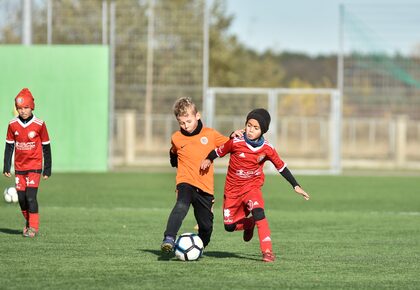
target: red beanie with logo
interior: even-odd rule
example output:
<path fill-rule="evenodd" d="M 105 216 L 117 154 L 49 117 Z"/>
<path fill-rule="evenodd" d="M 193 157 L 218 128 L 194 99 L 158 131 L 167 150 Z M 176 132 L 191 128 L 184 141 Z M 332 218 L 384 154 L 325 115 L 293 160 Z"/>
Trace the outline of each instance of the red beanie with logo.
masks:
<path fill-rule="evenodd" d="M 35 106 L 34 99 L 31 93 L 28 88 L 23 88 L 18 94 L 15 99 L 15 103 L 16 109 L 28 107 L 34 110 Z"/>

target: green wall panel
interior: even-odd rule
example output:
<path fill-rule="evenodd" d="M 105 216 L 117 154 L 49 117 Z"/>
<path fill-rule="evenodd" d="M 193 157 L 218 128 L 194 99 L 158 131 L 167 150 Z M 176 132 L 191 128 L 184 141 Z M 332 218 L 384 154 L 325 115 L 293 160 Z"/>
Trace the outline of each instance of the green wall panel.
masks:
<path fill-rule="evenodd" d="M 30 89 L 35 99 L 35 106 L 34 115 L 45 121 L 50 135 L 53 158 L 53 172 L 100 171 L 107 171 L 108 149 L 108 86 L 109 82 L 108 47 L 104 46 L 29 46 L 9 45 L 0 47 L 0 134 L 5 139 L 8 121 L 13 118 L 14 104 L 14 98 L 22 88 L 26 87 Z"/>

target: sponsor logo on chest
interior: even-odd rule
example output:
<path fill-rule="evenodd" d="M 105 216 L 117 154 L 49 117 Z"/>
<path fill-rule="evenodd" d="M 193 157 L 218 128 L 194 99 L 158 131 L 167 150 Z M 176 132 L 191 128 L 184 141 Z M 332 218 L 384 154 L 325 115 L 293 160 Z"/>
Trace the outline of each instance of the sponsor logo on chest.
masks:
<path fill-rule="evenodd" d="M 19 150 L 31 150 L 35 148 L 35 142 L 16 142 L 16 149 Z"/>
<path fill-rule="evenodd" d="M 252 177 L 261 175 L 261 174 L 260 170 L 248 170 L 238 169 L 240 170 L 236 170 L 236 175 L 241 178 L 245 179 L 252 178 Z"/>

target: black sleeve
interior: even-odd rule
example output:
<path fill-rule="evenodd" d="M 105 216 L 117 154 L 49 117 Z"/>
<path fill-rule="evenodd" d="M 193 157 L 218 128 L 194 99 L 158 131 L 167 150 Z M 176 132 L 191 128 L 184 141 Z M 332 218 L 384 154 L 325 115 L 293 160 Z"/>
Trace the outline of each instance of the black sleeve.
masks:
<path fill-rule="evenodd" d="M 51 176 L 52 165 L 52 161 L 51 148 L 50 144 L 45 144 L 47 145 L 42 145 L 43 151 L 44 165 L 43 176 Z"/>
<path fill-rule="evenodd" d="M 208 160 L 212 161 L 218 157 L 218 156 L 215 150 L 213 150 L 207 155 L 206 159 L 210 159 Z"/>
<path fill-rule="evenodd" d="M 178 167 L 178 155 L 174 153 L 170 150 L 169 152 L 170 158 L 170 163 L 172 167 Z"/>
<path fill-rule="evenodd" d="M 293 188 L 296 186 L 300 186 L 297 182 L 294 177 L 290 171 L 287 167 L 285 167 L 282 172 L 279 173 L 291 184 Z"/>
<path fill-rule="evenodd" d="M 4 154 L 4 162 L 3 173 L 10 173 L 12 156 L 13 156 L 14 147 L 14 143 L 8 143 L 6 142 Z"/>

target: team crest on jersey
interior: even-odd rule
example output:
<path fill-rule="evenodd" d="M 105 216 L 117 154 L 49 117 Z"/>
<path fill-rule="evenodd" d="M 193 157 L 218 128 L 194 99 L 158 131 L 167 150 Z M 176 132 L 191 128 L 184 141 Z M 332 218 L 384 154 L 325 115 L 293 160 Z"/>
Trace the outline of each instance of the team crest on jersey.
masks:
<path fill-rule="evenodd" d="M 258 162 L 260 162 L 265 159 L 266 155 L 264 154 L 260 155 L 259 155 L 257 159 Z"/>
<path fill-rule="evenodd" d="M 28 137 L 32 139 L 33 138 L 36 136 L 36 132 L 35 131 L 31 131 L 28 133 Z"/>
<path fill-rule="evenodd" d="M 208 144 L 208 138 L 204 136 L 205 137 L 201 137 L 200 142 L 204 145 Z"/>
<path fill-rule="evenodd" d="M 19 135 L 19 132 L 17 131 L 15 131 L 14 135 L 17 136 Z"/>

